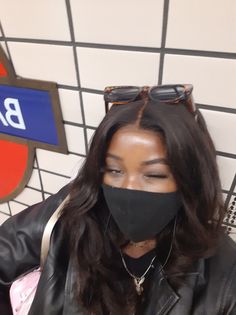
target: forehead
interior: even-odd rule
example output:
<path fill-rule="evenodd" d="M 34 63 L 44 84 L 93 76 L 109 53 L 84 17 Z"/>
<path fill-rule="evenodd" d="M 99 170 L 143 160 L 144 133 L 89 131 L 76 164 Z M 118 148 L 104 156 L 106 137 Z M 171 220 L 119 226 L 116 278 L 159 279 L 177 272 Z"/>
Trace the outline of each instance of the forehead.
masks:
<path fill-rule="evenodd" d="M 145 130 L 140 128 L 136 126 L 131 125 L 131 126 L 124 127 L 118 130 L 113 136 L 109 145 L 107 153 L 114 154 L 121 156 L 127 157 L 135 159 L 137 157 L 141 159 L 147 160 L 153 158 L 158 158 L 166 156 L 166 149 L 161 136 L 157 133 L 153 131 L 149 130 Z"/>

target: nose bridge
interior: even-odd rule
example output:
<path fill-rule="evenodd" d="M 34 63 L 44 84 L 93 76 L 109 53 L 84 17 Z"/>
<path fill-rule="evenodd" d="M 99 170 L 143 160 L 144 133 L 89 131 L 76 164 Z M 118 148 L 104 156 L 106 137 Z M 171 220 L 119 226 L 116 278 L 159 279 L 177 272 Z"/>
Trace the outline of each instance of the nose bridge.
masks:
<path fill-rule="evenodd" d="M 149 86 L 143 86 L 141 92 L 140 91 L 140 96 L 143 98 L 148 98 L 148 94 L 150 89 Z"/>
<path fill-rule="evenodd" d="M 134 190 L 138 190 L 140 189 L 140 185 L 139 181 L 138 176 L 137 174 L 126 174 L 125 178 L 124 179 L 122 184 L 122 188 L 130 189 Z"/>

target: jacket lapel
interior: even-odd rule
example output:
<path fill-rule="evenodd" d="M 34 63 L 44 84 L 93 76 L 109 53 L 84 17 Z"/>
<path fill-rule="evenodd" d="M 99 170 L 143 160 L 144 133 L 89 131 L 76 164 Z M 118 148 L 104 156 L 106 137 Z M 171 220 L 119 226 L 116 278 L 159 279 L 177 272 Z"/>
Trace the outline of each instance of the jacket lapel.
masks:
<path fill-rule="evenodd" d="M 170 285 L 162 270 L 161 266 L 157 266 L 153 279 L 149 296 L 147 307 L 143 315 L 164 315 L 168 314 L 179 315 L 187 315 L 191 314 L 191 310 L 193 305 L 194 293 L 198 292 L 202 287 L 205 283 L 204 270 L 204 260 L 200 259 L 194 266 L 192 271 L 185 274 L 174 275 L 177 276 L 184 276 L 185 279 L 183 284 L 177 293 Z"/>
<path fill-rule="evenodd" d="M 172 307 L 178 302 L 179 298 L 179 297 L 169 284 L 164 275 L 162 271 L 160 266 L 158 267 L 157 267 L 155 272 L 154 275 L 151 286 L 148 300 L 147 307 L 145 310 L 144 315 L 163 315 L 167 314 Z"/>

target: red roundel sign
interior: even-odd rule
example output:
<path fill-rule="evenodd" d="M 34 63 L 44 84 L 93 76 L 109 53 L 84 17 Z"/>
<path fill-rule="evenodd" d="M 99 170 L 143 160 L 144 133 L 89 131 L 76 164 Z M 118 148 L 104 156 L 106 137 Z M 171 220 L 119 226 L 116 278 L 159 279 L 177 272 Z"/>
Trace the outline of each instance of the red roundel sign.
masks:
<path fill-rule="evenodd" d="M 23 189 L 27 183 L 32 172 L 34 156 L 36 147 L 44 149 L 63 153 L 67 153 L 67 147 L 57 87 L 55 83 L 28 79 L 19 78 L 15 75 L 14 70 L 7 58 L 1 46 L 0 47 L 0 153 L 0 203 L 8 201 L 18 195 Z"/>

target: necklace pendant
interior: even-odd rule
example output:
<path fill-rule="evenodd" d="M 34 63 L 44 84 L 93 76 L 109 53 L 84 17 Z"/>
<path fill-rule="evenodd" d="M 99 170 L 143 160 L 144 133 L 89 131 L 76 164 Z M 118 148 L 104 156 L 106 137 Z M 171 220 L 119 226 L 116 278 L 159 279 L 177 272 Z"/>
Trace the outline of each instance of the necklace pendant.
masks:
<path fill-rule="evenodd" d="M 145 280 L 145 277 L 141 277 L 143 278 L 135 278 L 134 281 L 136 289 L 138 295 L 141 295 L 143 291 L 143 289 L 142 285 Z"/>

